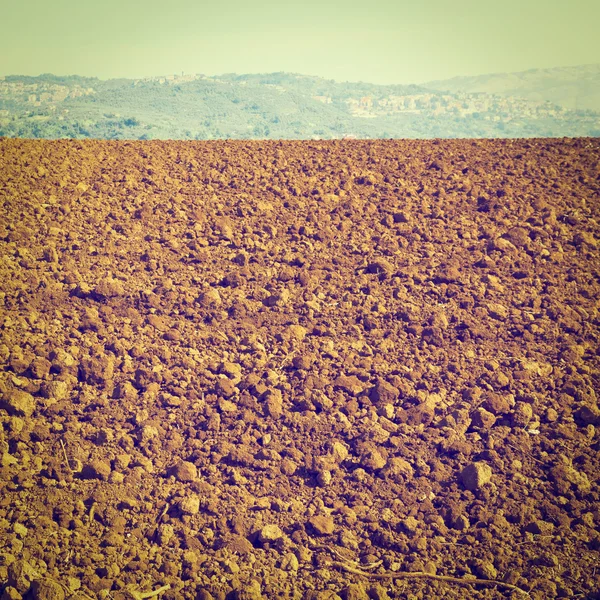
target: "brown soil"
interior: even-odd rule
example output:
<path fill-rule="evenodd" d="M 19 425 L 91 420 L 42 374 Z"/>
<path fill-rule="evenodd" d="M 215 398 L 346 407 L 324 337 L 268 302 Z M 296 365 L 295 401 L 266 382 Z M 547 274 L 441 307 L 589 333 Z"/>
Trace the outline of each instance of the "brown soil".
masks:
<path fill-rule="evenodd" d="M 530 141 L 154 142 L 32 141 L 0 139 L 0 323 L 0 579 L 4 599 L 80 599 L 183 598 L 479 598 L 597 598 L 600 585 L 599 425 L 600 141 L 587 139 Z"/>

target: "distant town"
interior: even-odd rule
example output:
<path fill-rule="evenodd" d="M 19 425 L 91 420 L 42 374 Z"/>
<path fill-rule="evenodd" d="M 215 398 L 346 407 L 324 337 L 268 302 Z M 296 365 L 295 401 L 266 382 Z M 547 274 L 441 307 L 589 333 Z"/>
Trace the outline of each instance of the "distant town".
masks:
<path fill-rule="evenodd" d="M 214 139 L 224 137 L 257 138 L 430 137 L 527 137 L 600 136 L 600 111 L 571 109 L 551 100 L 484 92 L 446 91 L 419 86 L 383 86 L 361 83 L 339 83 L 314 77 L 284 73 L 261 75 L 224 75 L 217 77 L 183 73 L 142 79 L 103 80 L 74 76 L 7 76 L 0 78 L 0 135 L 11 137 L 61 137 Z"/>

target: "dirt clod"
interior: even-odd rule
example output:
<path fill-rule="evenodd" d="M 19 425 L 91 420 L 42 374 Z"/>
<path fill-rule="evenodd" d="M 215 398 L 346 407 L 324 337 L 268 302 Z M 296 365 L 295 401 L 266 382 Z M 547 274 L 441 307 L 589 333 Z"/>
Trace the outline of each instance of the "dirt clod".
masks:
<path fill-rule="evenodd" d="M 37 403 L 34 397 L 29 393 L 25 391 L 17 389 L 12 389 L 5 392 L 3 392 L 0 398 L 0 408 L 6 410 L 9 414 L 17 416 L 30 417 L 32 416 L 36 408 Z"/>
<path fill-rule="evenodd" d="M 492 477 L 492 469 L 486 462 L 475 462 L 470 464 L 461 472 L 460 477 L 461 481 L 467 490 L 471 490 L 471 491 L 479 489 L 491 481 Z"/>
<path fill-rule="evenodd" d="M 33 598 L 36 600 L 64 600 L 65 596 L 65 592 L 63 588 L 59 583 L 48 578 L 44 578 L 33 581 L 32 588 Z"/>
<path fill-rule="evenodd" d="M 333 518 L 330 516 L 326 516 L 321 515 L 312 517 L 307 521 L 311 529 L 318 535 L 331 535 L 334 531 L 335 526 Z"/>
<path fill-rule="evenodd" d="M 272 525 L 266 525 L 260 530 L 258 538 L 261 543 L 265 543 L 272 542 L 276 541 L 282 538 L 284 534 L 280 528 L 276 525 L 270 524 Z"/>
<path fill-rule="evenodd" d="M 196 480 L 198 476 L 198 472 L 197 468 L 195 464 L 188 461 L 181 461 L 171 468 L 170 472 L 178 481 L 183 482 L 191 482 Z"/>

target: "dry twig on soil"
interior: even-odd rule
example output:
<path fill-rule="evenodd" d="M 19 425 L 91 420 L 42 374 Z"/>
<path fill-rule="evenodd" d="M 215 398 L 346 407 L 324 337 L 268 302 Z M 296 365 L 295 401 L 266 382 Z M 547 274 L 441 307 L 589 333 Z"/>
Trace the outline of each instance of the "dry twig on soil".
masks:
<path fill-rule="evenodd" d="M 486 586 L 494 586 L 505 589 L 518 592 L 523 595 L 529 597 L 529 593 L 515 585 L 496 580 L 475 578 L 471 579 L 441 575 L 432 574 L 419 571 L 414 572 L 400 571 L 385 573 L 372 573 L 342 561 L 331 561 L 330 566 L 340 569 L 346 572 L 372 579 L 427 579 L 465 586 L 483 585 Z M 336 554 L 334 549 L 326 548 Z"/>
<path fill-rule="evenodd" d="M 74 470 L 71 467 L 70 463 L 63 440 L 59 439 L 60 444 L 62 449 L 65 460 L 66 465 L 69 470 L 72 471 Z"/>
<path fill-rule="evenodd" d="M 172 587 L 168 584 L 166 584 L 155 590 L 147 592 L 142 592 L 134 590 L 135 589 L 128 588 L 127 591 L 135 600 L 144 600 L 155 597 L 164 592 L 169 590 Z"/>

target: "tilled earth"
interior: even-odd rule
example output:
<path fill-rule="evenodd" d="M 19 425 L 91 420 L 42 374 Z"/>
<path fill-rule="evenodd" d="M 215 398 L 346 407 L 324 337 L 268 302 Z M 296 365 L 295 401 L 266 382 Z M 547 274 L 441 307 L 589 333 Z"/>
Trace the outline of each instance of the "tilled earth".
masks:
<path fill-rule="evenodd" d="M 599 436 L 600 140 L 587 139 L 492 141 L 183 142 L 27 141 L 0 139 L 0 458 L 0 580 L 3 600 L 237 598 L 402 599 L 600 598 Z"/>

